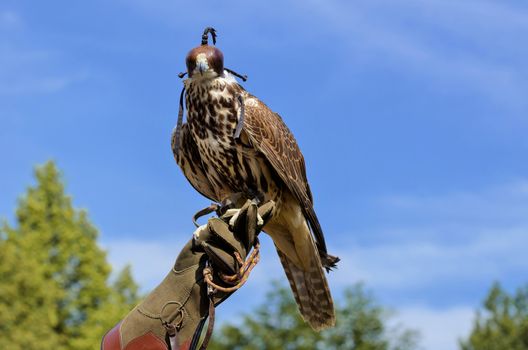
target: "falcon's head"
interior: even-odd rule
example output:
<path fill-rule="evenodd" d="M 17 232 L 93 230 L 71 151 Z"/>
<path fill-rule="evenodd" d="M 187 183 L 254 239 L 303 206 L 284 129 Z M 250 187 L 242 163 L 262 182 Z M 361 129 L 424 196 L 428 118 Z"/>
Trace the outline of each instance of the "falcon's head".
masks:
<path fill-rule="evenodd" d="M 217 48 L 208 44 L 208 36 L 210 33 L 214 46 L 216 43 L 216 30 L 211 27 L 206 27 L 203 33 L 201 45 L 191 50 L 188 54 L 186 59 L 187 73 L 181 73 L 177 75 L 181 78 L 188 74 L 189 78 L 209 80 L 219 77 L 225 77 L 224 71 L 245 81 L 247 80 L 247 76 L 238 74 L 238 73 L 230 69 L 224 67 L 223 53 Z"/>
<path fill-rule="evenodd" d="M 223 54 L 219 49 L 214 46 L 210 46 L 206 44 L 197 47 L 191 50 L 187 56 L 186 61 L 187 71 L 190 78 L 196 78 L 213 79 L 217 77 L 223 76 L 224 66 Z"/>

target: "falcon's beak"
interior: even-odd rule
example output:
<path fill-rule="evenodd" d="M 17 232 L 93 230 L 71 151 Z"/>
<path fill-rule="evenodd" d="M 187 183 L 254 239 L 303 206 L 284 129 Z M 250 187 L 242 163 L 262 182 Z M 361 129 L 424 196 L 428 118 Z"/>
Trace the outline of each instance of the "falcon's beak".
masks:
<path fill-rule="evenodd" d="M 197 67 L 201 75 L 203 75 L 203 71 L 204 73 L 208 68 L 208 67 L 207 63 L 202 61 L 198 61 L 197 63 Z"/>

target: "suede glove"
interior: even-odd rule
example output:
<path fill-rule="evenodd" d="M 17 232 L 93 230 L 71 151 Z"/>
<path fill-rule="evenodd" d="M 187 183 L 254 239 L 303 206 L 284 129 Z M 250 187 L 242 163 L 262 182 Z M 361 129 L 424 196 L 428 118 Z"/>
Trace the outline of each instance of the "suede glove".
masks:
<path fill-rule="evenodd" d="M 197 349 L 197 345 L 202 328 L 213 307 L 229 297 L 237 288 L 234 284 L 240 281 L 240 277 L 247 278 L 243 273 L 244 263 L 251 249 L 256 243 L 258 234 L 271 217 L 275 206 L 272 201 L 259 206 L 248 199 L 240 209 L 229 209 L 220 217 L 210 218 L 206 225 L 201 226 L 194 232 L 193 237 L 183 248 L 177 258 L 173 268 L 159 285 L 117 325 L 103 337 L 102 350 L 177 350 Z M 253 252 L 250 258 L 256 256 Z M 208 284 L 206 278 L 212 283 Z"/>

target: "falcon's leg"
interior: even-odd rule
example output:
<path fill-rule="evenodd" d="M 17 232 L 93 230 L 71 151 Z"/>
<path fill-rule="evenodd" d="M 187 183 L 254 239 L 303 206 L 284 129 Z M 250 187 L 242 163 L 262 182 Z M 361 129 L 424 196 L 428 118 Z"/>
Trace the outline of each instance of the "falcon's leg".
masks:
<path fill-rule="evenodd" d="M 220 204 L 220 208 L 217 211 L 218 216 L 222 216 L 223 215 L 234 208 L 241 207 L 244 203 L 246 199 L 245 195 L 241 192 L 237 192 L 232 194 L 225 198 L 221 200 Z"/>

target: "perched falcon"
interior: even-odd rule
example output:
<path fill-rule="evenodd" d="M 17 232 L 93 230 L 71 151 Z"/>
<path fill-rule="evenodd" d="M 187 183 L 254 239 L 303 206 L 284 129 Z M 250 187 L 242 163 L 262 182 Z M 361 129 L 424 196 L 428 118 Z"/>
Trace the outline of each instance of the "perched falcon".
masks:
<path fill-rule="evenodd" d="M 185 98 L 187 109 L 187 122 L 181 126 L 181 119 L 172 137 L 172 146 L 176 161 L 193 187 L 204 196 L 221 204 L 236 193 L 242 193 L 245 197 L 262 201 L 272 200 L 276 202 L 276 209 L 271 220 L 264 229 L 272 238 L 303 318 L 317 331 L 335 325 L 335 315 L 333 302 L 323 268 L 331 269 L 339 259 L 328 254 L 321 226 L 314 210 L 312 195 L 307 179 L 304 158 L 292 134 L 281 118 L 257 98 L 246 91 L 235 79 L 231 71 L 224 68 L 222 51 L 208 43 L 208 33 L 212 34 L 215 42 L 215 34 L 213 28 L 207 28 L 201 45 L 191 50 L 186 59 L 188 78 L 184 80 Z"/>

